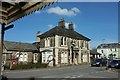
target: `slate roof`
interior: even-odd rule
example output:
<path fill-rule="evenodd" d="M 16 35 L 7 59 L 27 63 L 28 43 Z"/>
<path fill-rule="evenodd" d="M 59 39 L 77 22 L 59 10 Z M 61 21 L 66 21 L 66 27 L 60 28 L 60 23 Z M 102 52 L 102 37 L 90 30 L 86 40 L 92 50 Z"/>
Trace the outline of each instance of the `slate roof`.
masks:
<path fill-rule="evenodd" d="M 98 53 L 96 49 L 92 49 L 94 50 L 90 50 L 90 54 L 93 55 L 100 55 L 102 54 Z"/>
<path fill-rule="evenodd" d="M 63 28 L 59 26 L 55 27 L 44 33 L 39 36 L 41 39 L 47 37 L 51 37 L 56 35 L 63 36 L 64 36 L 75 39 L 84 40 L 90 41 L 90 39 L 82 35 L 75 31 L 70 30 L 65 28 Z"/>
<path fill-rule="evenodd" d="M 41 48 L 40 47 L 40 42 L 33 42 L 35 43 L 31 43 L 35 46 L 36 46 L 37 49 Z"/>
<path fill-rule="evenodd" d="M 8 41 L 4 41 L 4 47 L 9 51 L 20 51 L 33 52 L 38 52 L 38 50 L 34 45 L 29 43 L 15 42 Z"/>
<path fill-rule="evenodd" d="M 109 44 L 101 44 L 97 47 L 98 49 L 103 48 L 120 48 L 120 43 L 111 43 Z"/>

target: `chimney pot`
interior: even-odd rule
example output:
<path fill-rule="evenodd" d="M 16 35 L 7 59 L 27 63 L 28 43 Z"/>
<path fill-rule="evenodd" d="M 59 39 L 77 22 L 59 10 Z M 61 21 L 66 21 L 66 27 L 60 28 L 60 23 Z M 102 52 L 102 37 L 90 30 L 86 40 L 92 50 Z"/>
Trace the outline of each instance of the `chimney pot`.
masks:
<path fill-rule="evenodd" d="M 39 30 L 36 34 L 36 42 L 40 42 L 40 37 L 38 37 L 42 34 L 41 33 Z"/>
<path fill-rule="evenodd" d="M 74 30 L 74 24 L 71 22 L 69 25 L 69 30 L 75 31 Z"/>
<path fill-rule="evenodd" d="M 63 18 L 59 20 L 58 25 L 60 27 L 65 28 L 65 22 L 64 18 Z"/>

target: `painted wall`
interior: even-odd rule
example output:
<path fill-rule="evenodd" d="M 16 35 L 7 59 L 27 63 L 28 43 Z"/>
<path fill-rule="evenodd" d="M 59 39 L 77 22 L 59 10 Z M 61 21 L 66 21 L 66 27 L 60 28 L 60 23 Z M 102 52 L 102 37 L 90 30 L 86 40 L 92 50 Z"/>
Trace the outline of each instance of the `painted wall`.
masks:
<path fill-rule="evenodd" d="M 110 54 L 115 54 L 116 55 L 115 58 L 120 58 L 119 53 L 119 48 L 114 49 L 116 48 L 99 48 L 101 49 L 97 49 L 97 53 L 98 52 L 102 54 L 101 56 L 104 56 L 105 55 L 107 59 L 109 55 Z"/>

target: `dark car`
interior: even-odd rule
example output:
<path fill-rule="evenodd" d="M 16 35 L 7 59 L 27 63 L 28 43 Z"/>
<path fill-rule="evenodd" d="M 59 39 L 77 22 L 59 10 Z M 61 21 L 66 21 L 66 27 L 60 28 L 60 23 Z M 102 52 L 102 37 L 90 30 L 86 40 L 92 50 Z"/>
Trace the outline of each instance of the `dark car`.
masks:
<path fill-rule="evenodd" d="M 101 59 L 97 58 L 95 59 L 91 62 L 91 66 L 100 66 L 98 67 L 102 66 L 106 66 L 107 62 L 106 59 L 100 58 Z"/>
<path fill-rule="evenodd" d="M 109 61 L 108 64 L 108 68 L 116 68 L 120 69 L 120 60 L 111 60 L 113 61 Z"/>

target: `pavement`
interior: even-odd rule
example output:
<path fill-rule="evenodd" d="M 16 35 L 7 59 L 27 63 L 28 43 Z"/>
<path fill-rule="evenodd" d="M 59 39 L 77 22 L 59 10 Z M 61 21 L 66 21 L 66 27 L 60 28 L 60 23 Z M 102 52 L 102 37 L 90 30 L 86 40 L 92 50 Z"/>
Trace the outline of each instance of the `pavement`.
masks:
<path fill-rule="evenodd" d="M 21 70 L 14 70 L 8 71 L 8 70 L 3 73 L 9 78 L 66 78 L 64 79 L 69 78 L 118 78 L 119 73 L 117 71 L 107 70 L 106 71 L 106 67 L 91 67 L 90 65 L 86 64 L 87 65 L 83 64 L 85 65 L 81 65 L 69 66 L 63 67 L 47 68 L 37 69 Z"/>

